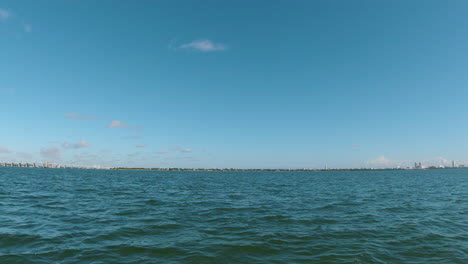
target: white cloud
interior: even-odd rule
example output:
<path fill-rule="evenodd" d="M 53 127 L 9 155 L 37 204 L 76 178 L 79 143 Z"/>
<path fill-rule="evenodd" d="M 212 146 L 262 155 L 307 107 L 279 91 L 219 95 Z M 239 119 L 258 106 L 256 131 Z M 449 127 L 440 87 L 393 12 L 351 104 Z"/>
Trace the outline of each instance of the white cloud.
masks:
<path fill-rule="evenodd" d="M 88 147 L 90 146 L 90 144 L 84 140 L 79 140 L 79 141 L 75 143 L 71 143 L 65 142 L 62 144 L 62 147 L 66 149 L 76 149 Z"/>
<path fill-rule="evenodd" d="M 120 127 L 124 128 L 127 126 L 124 123 L 118 120 L 114 120 L 106 127 L 111 128 L 115 128 Z"/>
<path fill-rule="evenodd" d="M 450 161 L 443 157 L 437 157 L 435 158 L 427 161 L 425 162 L 431 165 L 445 165 L 443 166 L 451 165 L 451 161 Z"/>
<path fill-rule="evenodd" d="M 138 129 L 138 127 L 132 126 L 130 126 L 121 121 L 117 120 L 112 120 L 114 121 L 111 121 L 107 127 L 108 128 L 119 128 L 134 129 Z"/>
<path fill-rule="evenodd" d="M 228 49 L 228 46 L 224 44 L 219 43 L 215 43 L 210 40 L 204 39 L 206 40 L 196 40 L 189 43 L 183 44 L 175 48 L 175 50 L 193 50 L 197 51 L 206 52 L 223 51 Z"/>
<path fill-rule="evenodd" d="M 134 146 L 137 148 L 143 148 L 146 146 L 143 144 L 138 144 Z"/>
<path fill-rule="evenodd" d="M 424 159 L 404 160 L 395 160 L 389 159 L 385 156 L 381 156 L 374 159 L 371 159 L 365 162 L 365 167 L 378 168 L 395 168 L 399 167 L 403 168 L 410 167 L 414 167 L 414 163 L 420 163 L 425 168 L 432 166 L 452 166 L 452 160 L 449 160 L 443 157 L 437 157 L 428 159 Z"/>
<path fill-rule="evenodd" d="M 9 19 L 11 16 L 11 12 L 5 9 L 1 9 L 0 7 L 0 21 Z"/>
<path fill-rule="evenodd" d="M 0 146 L 0 153 L 11 153 L 12 151 L 6 148 Z"/>
<path fill-rule="evenodd" d="M 381 156 L 374 159 L 369 160 L 366 164 L 372 167 L 379 168 L 388 168 L 395 163 L 393 161 L 389 159 L 384 156 Z"/>
<path fill-rule="evenodd" d="M 16 20 L 12 23 L 22 28 L 25 33 L 29 33 L 32 32 L 32 25 L 28 23 L 23 22 L 19 22 L 18 19 L 14 19 Z M 13 17 L 13 16 L 10 10 L 0 8 L 0 22 L 8 20 Z"/>
<path fill-rule="evenodd" d="M 42 148 L 40 152 L 43 157 L 47 159 L 54 160 L 60 160 L 60 151 L 59 149 L 55 147 L 50 147 L 52 148 Z"/>
<path fill-rule="evenodd" d="M 193 151 L 189 148 L 183 148 L 180 146 L 176 146 L 174 147 L 169 150 L 174 151 L 185 153 L 189 153 Z"/>
<path fill-rule="evenodd" d="M 422 167 L 433 166 L 452 166 L 452 161 L 440 156 L 438 157 L 420 161 L 415 161 L 418 162 L 422 162 L 420 163 L 424 166 Z"/>

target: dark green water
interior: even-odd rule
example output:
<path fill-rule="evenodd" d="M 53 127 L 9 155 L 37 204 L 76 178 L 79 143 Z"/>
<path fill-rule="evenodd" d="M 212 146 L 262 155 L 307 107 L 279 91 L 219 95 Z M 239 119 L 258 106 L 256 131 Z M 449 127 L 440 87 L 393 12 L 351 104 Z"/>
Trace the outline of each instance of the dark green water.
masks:
<path fill-rule="evenodd" d="M 328 172 L 147 172 L 46 169 L 0 168 L 0 263 L 322 263 L 468 263 L 468 170 Z"/>

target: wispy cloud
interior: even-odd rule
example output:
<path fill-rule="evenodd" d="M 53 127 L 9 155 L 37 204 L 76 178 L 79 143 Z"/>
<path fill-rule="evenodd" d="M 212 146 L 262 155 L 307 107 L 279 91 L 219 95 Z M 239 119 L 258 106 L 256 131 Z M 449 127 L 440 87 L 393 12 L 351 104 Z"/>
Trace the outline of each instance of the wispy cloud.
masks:
<path fill-rule="evenodd" d="M 17 19 L 16 14 L 14 17 L 11 11 L 6 9 L 0 8 L 0 22 L 4 22 L 11 19 L 12 21 L 12 23 L 11 24 L 18 28 L 21 28 L 23 32 L 28 33 L 32 32 L 32 25 L 29 23 L 23 22 L 22 23 L 20 19 Z"/>
<path fill-rule="evenodd" d="M 451 162 L 445 158 L 443 157 L 437 157 L 432 160 L 430 161 L 437 164 L 445 165 L 447 165 L 451 164 Z"/>
<path fill-rule="evenodd" d="M 419 159 L 417 158 L 413 160 L 398 160 L 390 159 L 384 156 L 381 156 L 376 158 L 367 160 L 365 163 L 365 166 L 375 168 L 395 168 L 399 167 L 403 168 L 408 167 L 413 167 L 415 162 L 418 163 L 420 162 L 424 168 L 432 166 L 452 166 L 452 161 L 440 156 L 438 157 L 427 159 Z M 464 162 L 460 163 L 461 164 Z"/>
<path fill-rule="evenodd" d="M 107 128 L 121 128 L 132 129 L 136 129 L 139 127 L 131 126 L 130 126 L 121 121 L 118 120 L 114 120 L 110 122 L 107 126 Z"/>
<path fill-rule="evenodd" d="M 0 146 L 0 153 L 11 153 L 12 151 L 11 150 Z"/>
<path fill-rule="evenodd" d="M 158 151 L 160 152 L 156 152 L 156 154 L 161 155 L 167 154 L 170 152 L 166 151 Z"/>
<path fill-rule="evenodd" d="M 4 89 L 6 90 L 1 90 L 1 93 L 8 95 L 11 95 L 15 93 L 15 90 L 13 89 Z"/>
<path fill-rule="evenodd" d="M 452 163 L 453 162 L 443 157 L 439 157 L 441 156 L 426 160 L 424 160 L 422 161 L 423 165 L 434 166 L 451 166 Z"/>
<path fill-rule="evenodd" d="M 380 156 L 378 157 L 367 161 L 367 165 L 372 167 L 381 168 L 387 168 L 394 164 L 394 161 L 391 160 L 384 156 Z"/>
<path fill-rule="evenodd" d="M 220 43 L 216 43 L 210 40 L 206 39 L 198 39 L 200 40 L 195 40 L 189 43 L 182 44 L 174 47 L 172 42 L 171 41 L 170 48 L 170 49 L 175 50 L 188 50 L 204 52 L 224 51 L 228 49 L 228 45 Z"/>
<path fill-rule="evenodd" d="M 112 121 L 111 121 L 109 125 L 108 124 L 107 128 L 117 128 L 119 127 L 124 128 L 127 126 L 124 123 L 118 120 L 114 120 Z"/>
<path fill-rule="evenodd" d="M 143 144 L 138 144 L 134 146 L 137 148 L 143 148 L 146 146 Z"/>
<path fill-rule="evenodd" d="M 170 149 L 172 151 L 186 153 L 190 153 L 193 151 L 189 148 L 183 148 L 180 146 L 176 146 Z"/>
<path fill-rule="evenodd" d="M 78 120 L 90 120 L 94 118 L 93 116 L 79 114 L 72 112 L 64 114 L 67 115 L 65 116 L 71 119 Z"/>
<path fill-rule="evenodd" d="M 25 23 L 23 23 L 23 29 L 26 33 L 30 33 L 32 30 L 32 25 Z"/>
<path fill-rule="evenodd" d="M 84 140 L 79 140 L 78 142 L 72 143 L 64 142 L 62 145 L 63 148 L 68 149 L 78 149 L 88 147 L 90 146 L 90 144 Z"/>
<path fill-rule="evenodd" d="M 143 154 L 142 152 L 134 152 L 136 153 L 131 153 L 127 154 L 127 157 L 131 158 L 135 158 Z"/>
<path fill-rule="evenodd" d="M 40 152 L 43 157 L 47 159 L 54 160 L 60 160 L 60 151 L 59 149 L 55 147 L 50 147 L 52 148 L 42 148 Z"/>
<path fill-rule="evenodd" d="M 6 20 L 10 18 L 11 16 L 11 12 L 8 10 L 0 8 L 0 21 Z"/>

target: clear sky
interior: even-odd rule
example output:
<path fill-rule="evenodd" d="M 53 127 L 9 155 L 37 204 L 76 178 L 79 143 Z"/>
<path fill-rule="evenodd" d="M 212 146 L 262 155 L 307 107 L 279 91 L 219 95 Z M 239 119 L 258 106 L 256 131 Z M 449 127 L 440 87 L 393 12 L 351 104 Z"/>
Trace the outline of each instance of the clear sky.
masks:
<path fill-rule="evenodd" d="M 72 0 L 1 0 L 0 9 L 0 161 L 29 162 L 47 161 L 71 164 L 144 167 L 180 167 L 297 168 L 406 166 L 418 161 L 429 164 L 468 163 L 468 0 L 325 1 L 295 0 L 273 1 L 196 1 L 164 0 L 158 1 Z"/>

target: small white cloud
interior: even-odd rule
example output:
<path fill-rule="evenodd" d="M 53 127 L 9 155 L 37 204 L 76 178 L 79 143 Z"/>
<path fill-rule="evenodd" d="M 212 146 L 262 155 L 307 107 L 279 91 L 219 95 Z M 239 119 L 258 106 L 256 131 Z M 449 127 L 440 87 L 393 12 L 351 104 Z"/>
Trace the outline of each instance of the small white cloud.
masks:
<path fill-rule="evenodd" d="M 118 128 L 118 127 L 122 128 L 126 128 L 127 126 L 122 122 L 118 120 L 114 120 L 106 127 L 109 128 Z"/>
<path fill-rule="evenodd" d="M 443 157 L 437 157 L 432 160 L 428 161 L 428 163 L 430 163 L 438 165 L 450 165 L 451 163 L 450 161 Z"/>
<path fill-rule="evenodd" d="M 173 151 L 178 151 L 182 149 L 180 146 L 176 146 L 171 149 Z"/>
<path fill-rule="evenodd" d="M 137 148 L 143 148 L 146 146 L 143 144 L 138 144 L 134 146 Z"/>
<path fill-rule="evenodd" d="M 374 159 L 369 160 L 367 163 L 369 166 L 379 168 L 387 168 L 394 163 L 393 161 L 389 159 L 384 156 L 381 156 Z"/>
<path fill-rule="evenodd" d="M 112 120 L 107 127 L 108 128 L 118 128 L 135 129 L 141 129 L 138 127 L 134 126 L 130 126 L 121 121 L 117 120 Z"/>
<path fill-rule="evenodd" d="M 5 9 L 1 9 L 0 7 L 0 21 L 9 19 L 11 16 L 11 12 Z"/>
<path fill-rule="evenodd" d="M 425 160 L 422 161 L 422 165 L 431 166 L 451 166 L 453 162 L 443 157 L 439 156 L 431 159 Z"/>
<path fill-rule="evenodd" d="M 0 153 L 11 153 L 12 151 L 6 148 L 0 146 Z"/>
<path fill-rule="evenodd" d="M 186 153 L 190 153 L 193 151 L 189 148 L 186 148 L 184 149 L 180 152 Z"/>
<path fill-rule="evenodd" d="M 54 160 L 60 160 L 60 151 L 59 149 L 55 147 L 50 147 L 52 148 L 42 148 L 40 152 L 43 157 L 47 159 Z"/>
<path fill-rule="evenodd" d="M 78 149 L 88 147 L 91 145 L 89 143 L 83 140 L 81 140 L 75 143 L 72 143 L 64 142 L 62 145 L 63 148 L 68 149 Z"/>
<path fill-rule="evenodd" d="M 228 46 L 224 44 L 219 43 L 215 43 L 210 40 L 196 40 L 189 43 L 183 44 L 173 49 L 178 50 L 193 50 L 197 51 L 206 52 L 223 51 L 228 49 Z"/>

